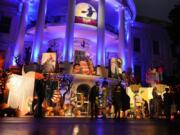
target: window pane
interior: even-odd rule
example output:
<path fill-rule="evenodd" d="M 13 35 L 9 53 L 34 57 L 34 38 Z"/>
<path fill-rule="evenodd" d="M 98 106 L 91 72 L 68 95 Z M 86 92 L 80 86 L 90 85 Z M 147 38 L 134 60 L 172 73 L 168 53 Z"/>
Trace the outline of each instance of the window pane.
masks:
<path fill-rule="evenodd" d="M 9 33 L 10 31 L 11 21 L 11 17 L 3 16 L 0 18 L 0 32 L 3 33 Z"/>
<path fill-rule="evenodd" d="M 140 39 L 138 38 L 134 38 L 134 51 L 136 52 L 140 52 Z"/>
<path fill-rule="evenodd" d="M 158 55 L 159 55 L 159 42 L 157 41 L 153 41 L 153 54 Z"/>
<path fill-rule="evenodd" d="M 141 82 L 141 66 L 139 66 L 135 65 L 134 68 L 134 73 L 135 77 L 138 82 Z"/>

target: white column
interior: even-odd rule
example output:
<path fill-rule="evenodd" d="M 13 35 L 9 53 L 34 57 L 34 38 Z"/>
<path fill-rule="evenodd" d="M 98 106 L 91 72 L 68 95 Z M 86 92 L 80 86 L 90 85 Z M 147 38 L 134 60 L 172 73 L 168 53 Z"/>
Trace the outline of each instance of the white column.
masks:
<path fill-rule="evenodd" d="M 127 23 L 127 33 L 128 31 L 127 36 L 127 40 L 126 38 L 127 42 L 127 49 L 128 49 L 127 53 L 128 51 L 126 59 L 127 61 L 127 66 L 125 67 L 129 68 L 133 68 L 133 52 L 132 48 L 133 50 L 132 36 L 132 28 L 131 30 L 132 24 L 130 19 Z"/>
<path fill-rule="evenodd" d="M 125 18 L 124 11 L 124 7 L 120 6 L 122 7 L 119 7 L 119 37 L 118 52 L 118 57 L 122 59 L 123 65 L 123 71 L 125 68 L 125 42 L 126 44 L 125 39 Z"/>
<path fill-rule="evenodd" d="M 14 57 L 16 56 L 20 56 L 21 60 L 23 59 L 24 42 L 25 32 L 26 25 L 27 21 L 26 23 L 27 18 L 26 18 L 28 11 L 28 3 L 26 0 L 22 3 L 23 5 L 21 13 L 19 28 L 18 34 L 17 37 L 15 44 L 15 47 L 13 59 L 13 65 L 17 65 L 16 64 Z"/>
<path fill-rule="evenodd" d="M 100 65 L 105 66 L 105 45 L 104 47 L 105 41 L 105 35 L 104 37 L 105 33 L 104 34 L 105 30 L 105 0 L 99 0 L 98 11 L 98 21 L 97 36 L 97 46 L 96 57 L 96 61 L 97 65 Z"/>
<path fill-rule="evenodd" d="M 38 16 L 36 24 L 36 30 L 33 44 L 31 56 L 31 62 L 38 62 L 38 59 L 41 54 L 41 50 L 43 38 L 43 33 L 45 22 L 45 17 L 47 5 L 47 0 L 40 0 L 39 8 L 38 12 Z"/>
<path fill-rule="evenodd" d="M 65 41 L 64 45 L 63 56 L 63 61 L 70 62 L 72 62 L 73 48 L 74 32 L 74 22 L 75 12 L 75 8 L 76 0 L 69 0 L 68 11 L 68 15 L 66 27 Z"/>

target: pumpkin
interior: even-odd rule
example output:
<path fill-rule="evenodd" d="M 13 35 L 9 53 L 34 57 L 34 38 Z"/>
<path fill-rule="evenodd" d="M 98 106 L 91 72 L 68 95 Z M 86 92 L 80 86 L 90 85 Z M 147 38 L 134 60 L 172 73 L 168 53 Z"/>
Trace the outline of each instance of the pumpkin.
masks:
<path fill-rule="evenodd" d="M 34 99 L 38 99 L 38 97 L 36 96 L 34 96 Z"/>
<path fill-rule="evenodd" d="M 80 116 L 81 115 L 81 111 L 80 110 L 76 110 L 75 113 L 76 116 Z"/>
<path fill-rule="evenodd" d="M 1 108 L 3 110 L 7 108 L 8 108 L 8 104 L 4 103 L 2 103 Z"/>
<path fill-rule="evenodd" d="M 66 115 L 65 114 L 63 109 L 60 109 L 59 111 L 59 115 L 62 116 Z"/>
<path fill-rule="evenodd" d="M 174 118 L 174 115 L 171 115 L 171 120 L 175 119 Z"/>
<path fill-rule="evenodd" d="M 45 116 L 49 116 L 49 111 L 47 111 L 46 113 L 45 111 Z"/>
<path fill-rule="evenodd" d="M 74 69 L 77 69 L 75 70 L 80 71 L 80 66 L 78 65 L 76 65 Z"/>
<path fill-rule="evenodd" d="M 52 111 L 53 109 L 53 107 L 50 107 L 48 106 L 44 109 L 47 111 Z"/>
<path fill-rule="evenodd" d="M 123 112 L 121 110 L 120 114 L 120 118 L 123 118 Z"/>
<path fill-rule="evenodd" d="M 43 75 L 39 73 L 35 73 L 35 79 L 43 79 L 45 77 Z"/>
<path fill-rule="evenodd" d="M 139 115 L 136 116 L 137 119 L 141 119 L 141 116 Z"/>
<path fill-rule="evenodd" d="M 18 117 L 22 116 L 22 112 L 19 110 L 16 111 L 16 116 Z"/>
<path fill-rule="evenodd" d="M 49 116 L 54 116 L 54 112 L 50 111 L 52 112 L 49 112 Z"/>
<path fill-rule="evenodd" d="M 67 106 L 65 105 L 63 105 L 63 109 L 66 110 L 67 108 Z"/>
<path fill-rule="evenodd" d="M 80 66 L 88 66 L 87 62 L 85 61 L 80 61 Z"/>

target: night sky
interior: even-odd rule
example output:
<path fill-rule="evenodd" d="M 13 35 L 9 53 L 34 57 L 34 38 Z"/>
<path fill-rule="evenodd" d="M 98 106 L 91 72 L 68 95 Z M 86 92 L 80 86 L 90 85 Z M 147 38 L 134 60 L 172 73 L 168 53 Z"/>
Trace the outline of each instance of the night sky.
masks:
<path fill-rule="evenodd" d="M 134 0 L 136 6 L 137 14 L 138 15 L 145 16 L 153 18 L 160 20 L 163 20 L 168 21 L 168 15 L 171 10 L 175 4 L 180 3 L 180 0 Z"/>

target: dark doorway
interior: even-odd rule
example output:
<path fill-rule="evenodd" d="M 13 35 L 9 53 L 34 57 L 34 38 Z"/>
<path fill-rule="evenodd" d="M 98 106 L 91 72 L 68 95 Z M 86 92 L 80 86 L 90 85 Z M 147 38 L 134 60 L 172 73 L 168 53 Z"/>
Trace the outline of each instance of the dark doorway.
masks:
<path fill-rule="evenodd" d="M 84 94 L 84 98 L 85 96 L 88 101 L 88 97 L 90 89 L 89 85 L 85 84 L 80 84 L 82 85 L 79 85 L 77 89 L 77 93 L 83 93 Z"/>

